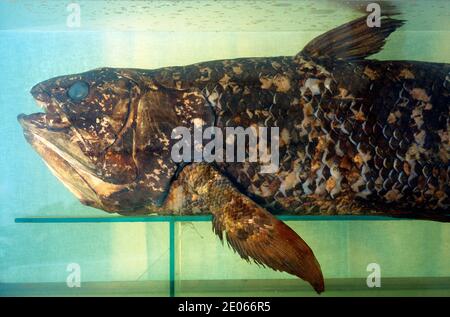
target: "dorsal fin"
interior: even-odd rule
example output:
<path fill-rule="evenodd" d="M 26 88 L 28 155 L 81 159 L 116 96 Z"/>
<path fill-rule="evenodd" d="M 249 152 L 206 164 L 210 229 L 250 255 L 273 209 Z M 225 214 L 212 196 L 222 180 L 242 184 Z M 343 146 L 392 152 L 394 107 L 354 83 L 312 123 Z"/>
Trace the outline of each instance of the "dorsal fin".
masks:
<path fill-rule="evenodd" d="M 405 21 L 384 17 L 382 18 L 380 27 L 369 27 L 367 24 L 367 17 L 365 16 L 349 22 L 331 30 L 315 38 L 307 44 L 301 52 L 297 55 L 298 57 L 321 58 L 327 58 L 345 60 L 360 60 L 365 58 L 380 51 L 385 43 L 387 37 L 399 27 L 403 25 Z"/>

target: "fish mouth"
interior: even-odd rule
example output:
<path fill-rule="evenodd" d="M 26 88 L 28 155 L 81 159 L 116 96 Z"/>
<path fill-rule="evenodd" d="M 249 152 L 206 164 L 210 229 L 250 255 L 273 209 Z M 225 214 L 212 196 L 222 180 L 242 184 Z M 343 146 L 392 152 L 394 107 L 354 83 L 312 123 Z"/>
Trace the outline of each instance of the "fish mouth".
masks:
<path fill-rule="evenodd" d="M 121 189 L 103 181 L 95 174 L 95 166 L 91 161 L 89 157 L 85 155 L 79 145 L 82 141 L 70 122 L 62 112 L 60 105 L 41 89 L 40 87 L 38 91 L 35 87 L 30 91 L 36 102 L 45 112 L 29 114 L 31 115 L 20 114 L 17 118 L 23 129 L 24 135 L 27 141 L 42 158 L 53 174 L 84 204 L 98 208 L 103 208 L 102 196 L 107 195 Z"/>
<path fill-rule="evenodd" d="M 30 115 L 20 114 L 17 119 L 24 129 L 24 130 L 28 130 L 27 128 L 31 126 L 35 126 L 37 128 L 46 129 L 54 131 L 61 131 L 70 128 L 70 122 L 60 109 L 62 109 L 55 100 L 53 100 L 40 84 L 38 84 L 32 88 L 30 92 L 34 98 L 37 105 L 44 110 L 44 112 L 38 113 L 34 113 Z"/>

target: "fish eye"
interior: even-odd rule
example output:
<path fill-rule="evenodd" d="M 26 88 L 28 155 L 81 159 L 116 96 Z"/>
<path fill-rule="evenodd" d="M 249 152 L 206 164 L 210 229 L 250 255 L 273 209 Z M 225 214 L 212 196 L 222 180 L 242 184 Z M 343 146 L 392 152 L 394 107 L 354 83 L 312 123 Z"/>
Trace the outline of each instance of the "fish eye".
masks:
<path fill-rule="evenodd" d="M 84 99 L 89 93 L 89 86 L 86 82 L 82 81 L 77 81 L 70 87 L 68 91 L 68 95 L 72 100 L 76 101 L 80 101 Z"/>

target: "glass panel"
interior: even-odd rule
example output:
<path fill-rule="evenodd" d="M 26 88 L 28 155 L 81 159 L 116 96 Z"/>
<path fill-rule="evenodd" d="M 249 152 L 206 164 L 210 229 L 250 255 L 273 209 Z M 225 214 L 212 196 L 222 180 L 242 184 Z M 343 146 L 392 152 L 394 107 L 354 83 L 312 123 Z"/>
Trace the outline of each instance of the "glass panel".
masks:
<path fill-rule="evenodd" d="M 2 245 L 0 257 L 0 295 L 55 295 L 59 294 L 70 295 L 126 295 L 169 296 L 169 235 L 167 223 L 84 223 L 80 224 L 44 223 L 31 224 L 20 223 L 2 227 Z M 75 271 L 79 267 L 81 287 L 68 287 L 73 280 Z"/>
<path fill-rule="evenodd" d="M 18 114 L 35 112 L 37 108 L 29 90 L 37 83 L 55 76 L 85 71 L 103 66 L 150 69 L 226 58 L 288 56 L 296 55 L 313 37 L 364 14 L 365 10 L 355 6 L 356 1 L 309 0 L 257 1 L 102 1 L 80 0 L 81 12 L 81 28 L 70 28 L 67 24 L 67 3 L 63 1 L 24 0 L 0 2 L 0 110 L 0 295 L 156 295 L 169 296 L 173 291 L 177 296 L 200 295 L 314 295 L 309 285 L 290 275 L 247 263 L 220 242 L 212 232 L 210 222 L 179 218 L 175 225 L 175 232 L 170 232 L 168 218 L 155 223 L 142 219 L 132 220 L 82 205 L 52 174 L 41 159 L 26 142 L 16 118 Z M 286 221 L 313 249 L 322 267 L 327 286 L 326 295 L 450 295 L 450 233 L 448 224 L 421 221 L 393 220 L 354 220 L 350 217 L 343 220 L 314 218 L 310 221 Z M 390 36 L 384 49 L 370 58 L 382 60 L 417 60 L 449 64 L 450 48 L 450 1 L 395 1 L 395 6 L 408 23 Z M 368 289 L 366 282 L 370 262 L 380 266 L 383 288 Z M 74 219 L 73 223 L 14 223 L 20 217 Z M 81 288 L 69 288 L 66 282 L 78 265 L 80 269 Z M 175 289 L 170 290 L 171 262 L 175 273 Z M 92 217 L 120 219 L 115 222 L 94 222 Z M 175 249 L 170 251 L 170 237 L 175 244 Z"/>
<path fill-rule="evenodd" d="M 314 251 L 325 277 L 326 289 L 325 296 L 347 295 L 362 296 L 429 295 L 450 294 L 448 287 L 450 272 L 449 260 L 450 256 L 450 249 L 446 246 L 450 233 L 446 228 L 446 224 L 416 221 L 357 221 L 288 221 L 287 224 L 303 237 Z M 211 294 L 227 296 L 293 296 L 298 295 L 307 296 L 316 294 L 307 284 L 290 275 L 259 267 L 255 263 L 248 264 L 229 248 L 223 246 L 213 233 L 209 223 L 185 223 L 178 223 L 177 230 L 176 296 L 207 296 Z M 365 281 L 372 271 L 367 270 L 370 263 L 377 263 L 381 270 L 382 288 L 369 289 Z"/>

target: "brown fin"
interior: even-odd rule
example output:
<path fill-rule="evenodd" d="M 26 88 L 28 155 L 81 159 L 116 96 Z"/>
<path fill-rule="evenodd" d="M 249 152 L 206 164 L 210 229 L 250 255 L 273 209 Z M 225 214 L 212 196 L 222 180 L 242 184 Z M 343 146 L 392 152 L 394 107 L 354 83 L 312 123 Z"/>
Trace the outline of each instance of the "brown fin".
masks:
<path fill-rule="evenodd" d="M 310 283 L 318 294 L 324 291 L 324 282 L 320 266 L 312 251 L 303 239 L 298 236 L 296 232 L 252 201 L 243 197 L 238 199 L 233 199 L 229 204 L 225 205 L 220 214 L 214 215 L 213 222 L 213 229 L 222 241 L 224 231 L 228 245 L 232 248 L 244 259 L 248 261 L 252 259 L 258 264 L 269 267 L 277 271 L 283 271 L 294 275 Z"/>
<path fill-rule="evenodd" d="M 183 184 L 185 193 L 190 191 L 192 195 L 201 197 L 203 203 L 213 214 L 213 229 L 222 241 L 224 233 L 228 243 L 240 256 L 248 261 L 252 259 L 258 264 L 269 267 L 275 270 L 289 273 L 299 277 L 310 283 L 318 293 L 324 292 L 324 281 L 320 266 L 311 249 L 294 231 L 263 208 L 246 196 L 239 192 L 229 180 L 210 165 L 204 164 L 191 164 L 183 169 L 179 176 L 178 182 Z"/>
<path fill-rule="evenodd" d="M 405 24 L 403 20 L 394 19 L 386 17 L 381 18 L 381 23 L 380 27 L 368 27 L 367 22 L 367 17 L 365 16 L 342 25 L 327 32 L 311 40 L 298 55 L 311 58 L 327 58 L 345 60 L 360 60 L 365 58 L 380 51 L 384 45 L 387 37 L 399 27 Z"/>

